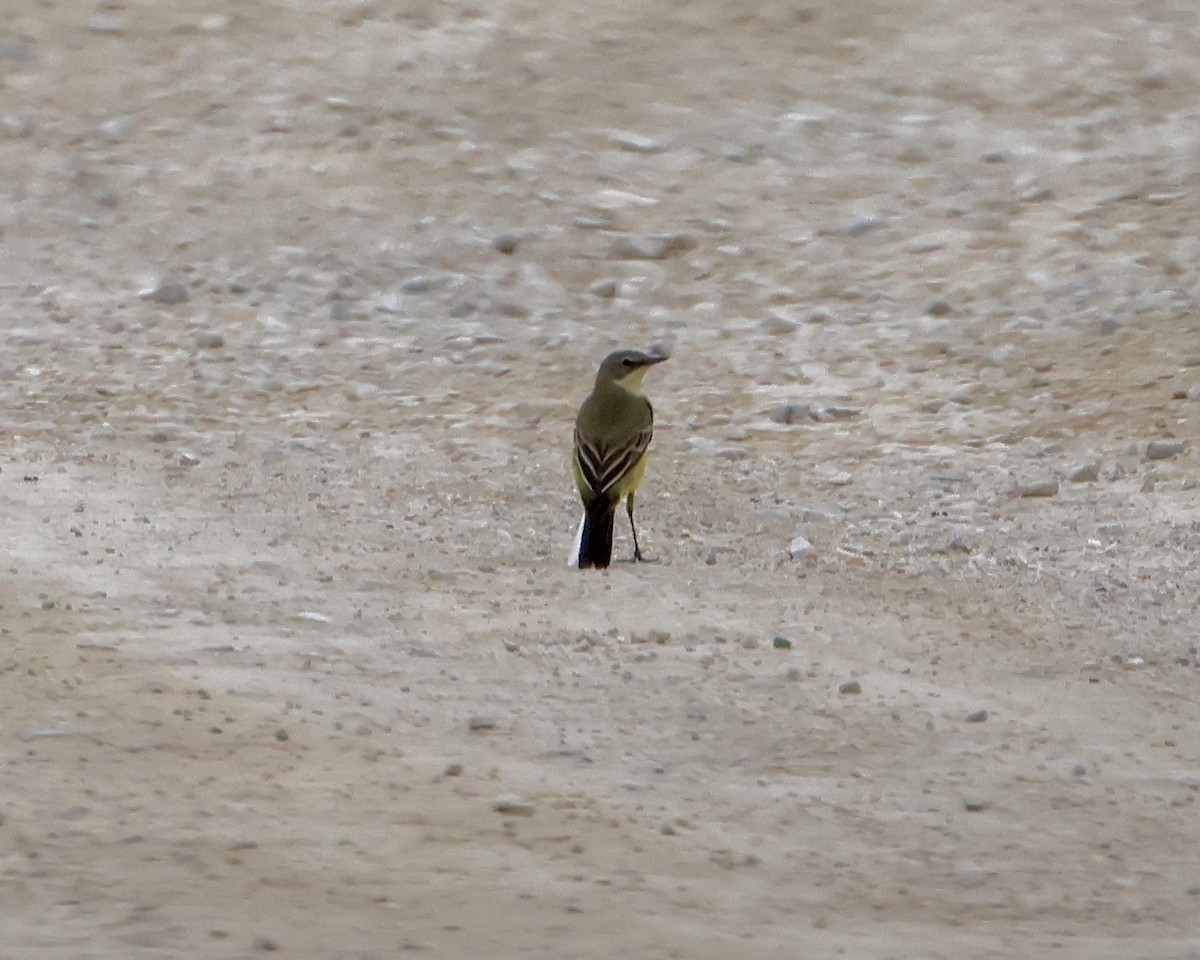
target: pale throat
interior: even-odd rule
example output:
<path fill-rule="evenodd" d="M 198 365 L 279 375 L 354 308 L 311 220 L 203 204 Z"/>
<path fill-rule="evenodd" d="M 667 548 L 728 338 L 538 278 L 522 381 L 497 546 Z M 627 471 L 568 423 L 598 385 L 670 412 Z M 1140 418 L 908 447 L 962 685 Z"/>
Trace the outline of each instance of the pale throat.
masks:
<path fill-rule="evenodd" d="M 648 366 L 641 366 L 633 370 L 622 378 L 615 381 L 615 384 L 634 394 L 640 394 L 642 389 L 644 378 L 649 368 Z"/>

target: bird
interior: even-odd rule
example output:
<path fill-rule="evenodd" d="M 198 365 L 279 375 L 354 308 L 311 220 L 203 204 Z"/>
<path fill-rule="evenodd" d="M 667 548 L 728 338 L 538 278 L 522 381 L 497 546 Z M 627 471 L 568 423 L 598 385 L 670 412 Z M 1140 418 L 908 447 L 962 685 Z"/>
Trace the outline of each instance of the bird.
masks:
<path fill-rule="evenodd" d="M 642 382 L 649 368 L 669 358 L 665 353 L 622 349 L 610 353 L 599 365 L 593 390 L 580 407 L 575 425 L 572 464 L 573 477 L 584 507 L 569 565 L 580 568 L 607 568 L 611 562 L 615 511 L 624 498 L 634 540 L 633 561 L 643 561 L 634 521 L 634 496 L 645 472 L 648 448 L 653 435 L 653 410 L 650 402 L 642 392 Z"/>

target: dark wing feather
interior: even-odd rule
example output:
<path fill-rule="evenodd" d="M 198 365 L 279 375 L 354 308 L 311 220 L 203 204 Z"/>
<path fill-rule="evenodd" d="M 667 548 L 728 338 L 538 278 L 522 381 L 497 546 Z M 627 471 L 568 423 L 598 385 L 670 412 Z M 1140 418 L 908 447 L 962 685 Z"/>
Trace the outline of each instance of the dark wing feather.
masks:
<path fill-rule="evenodd" d="M 597 442 L 590 442 L 581 437 L 577 429 L 575 433 L 575 457 L 583 478 L 594 495 L 603 495 L 638 463 L 650 444 L 653 431 L 652 426 L 648 426 L 632 438 L 619 444 L 610 446 Z"/>

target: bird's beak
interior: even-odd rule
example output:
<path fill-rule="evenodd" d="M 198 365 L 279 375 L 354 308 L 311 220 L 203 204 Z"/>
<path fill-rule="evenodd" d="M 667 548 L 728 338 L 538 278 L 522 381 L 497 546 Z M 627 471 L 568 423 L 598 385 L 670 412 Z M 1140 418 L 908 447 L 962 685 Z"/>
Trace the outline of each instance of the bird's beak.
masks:
<path fill-rule="evenodd" d="M 669 359 L 669 353 L 661 353 L 655 349 L 647 355 L 646 365 L 655 365 Z"/>

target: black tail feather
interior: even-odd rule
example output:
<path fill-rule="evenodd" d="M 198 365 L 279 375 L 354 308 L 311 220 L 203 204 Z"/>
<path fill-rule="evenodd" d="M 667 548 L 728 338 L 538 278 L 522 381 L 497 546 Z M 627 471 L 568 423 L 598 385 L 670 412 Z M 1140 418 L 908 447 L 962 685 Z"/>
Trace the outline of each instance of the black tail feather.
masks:
<path fill-rule="evenodd" d="M 585 506 L 585 516 L 578 557 L 578 568 L 606 568 L 610 565 L 612 553 L 615 511 L 615 503 L 604 497 L 597 497 Z"/>

